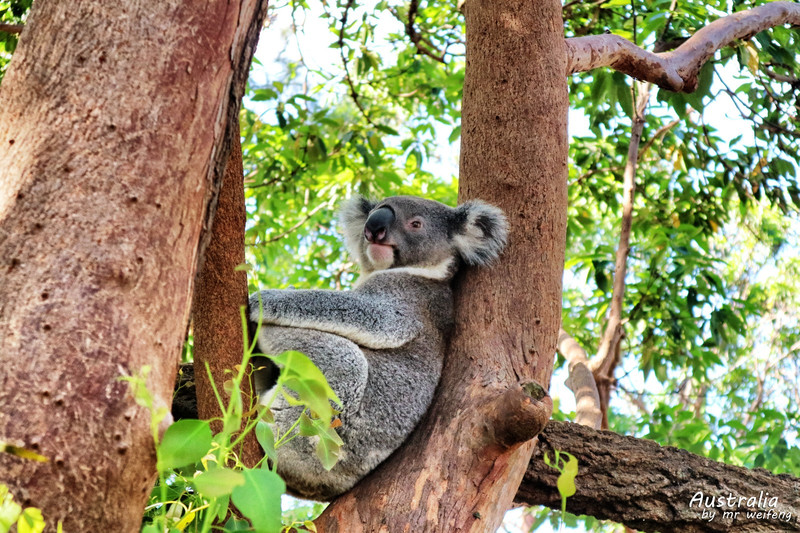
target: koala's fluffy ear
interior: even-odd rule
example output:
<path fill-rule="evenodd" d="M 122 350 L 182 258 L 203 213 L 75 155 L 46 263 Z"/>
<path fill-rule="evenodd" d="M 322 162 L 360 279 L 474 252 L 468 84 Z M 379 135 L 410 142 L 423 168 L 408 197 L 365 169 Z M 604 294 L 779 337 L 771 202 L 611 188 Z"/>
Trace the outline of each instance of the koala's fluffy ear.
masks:
<path fill-rule="evenodd" d="M 492 205 L 479 200 L 473 200 L 460 205 L 455 209 L 457 223 L 453 237 L 453 241 L 458 252 L 468 265 L 486 266 L 495 260 L 506 246 L 508 231 L 508 222 L 502 210 Z"/>
<path fill-rule="evenodd" d="M 340 211 L 340 221 L 345 239 L 345 244 L 347 249 L 356 260 L 360 260 L 359 249 L 359 245 L 364 237 L 364 227 L 370 211 L 374 208 L 377 203 L 359 195 L 355 195 L 344 202 Z"/>

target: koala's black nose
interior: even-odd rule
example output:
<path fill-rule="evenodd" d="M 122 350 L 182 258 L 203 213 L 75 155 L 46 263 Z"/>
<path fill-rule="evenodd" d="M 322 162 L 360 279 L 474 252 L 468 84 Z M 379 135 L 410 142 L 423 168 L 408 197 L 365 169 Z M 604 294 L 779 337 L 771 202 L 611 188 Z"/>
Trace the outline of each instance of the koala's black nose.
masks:
<path fill-rule="evenodd" d="M 373 212 L 368 218 L 365 224 L 364 235 L 368 242 L 373 243 L 380 243 L 386 239 L 388 229 L 395 220 L 395 215 L 392 209 L 388 206 L 384 206 Z"/>

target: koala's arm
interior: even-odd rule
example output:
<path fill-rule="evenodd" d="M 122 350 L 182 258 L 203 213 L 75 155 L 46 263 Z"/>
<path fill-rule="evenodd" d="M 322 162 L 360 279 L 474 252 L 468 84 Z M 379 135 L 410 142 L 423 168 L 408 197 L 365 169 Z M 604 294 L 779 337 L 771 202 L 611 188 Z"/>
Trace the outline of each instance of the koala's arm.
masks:
<path fill-rule="evenodd" d="M 386 349 L 400 347 L 414 339 L 423 330 L 423 325 L 412 308 L 399 300 L 351 291 L 303 290 L 265 290 L 250 296 L 249 315 L 251 322 L 284 326 L 311 329 L 336 334 L 346 338 L 361 346 L 372 349 Z"/>

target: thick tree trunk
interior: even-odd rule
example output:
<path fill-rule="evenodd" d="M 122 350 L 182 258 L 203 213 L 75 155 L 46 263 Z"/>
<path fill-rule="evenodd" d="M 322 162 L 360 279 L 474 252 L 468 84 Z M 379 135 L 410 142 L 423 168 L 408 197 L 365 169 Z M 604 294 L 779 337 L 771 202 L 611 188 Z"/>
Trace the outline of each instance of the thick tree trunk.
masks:
<path fill-rule="evenodd" d="M 0 439 L 37 451 L 49 459 L 43 464 L 0 453 L 0 479 L 23 504 L 40 507 L 50 526 L 62 520 L 65 531 L 139 531 L 143 506 L 154 480 L 155 458 L 148 410 L 137 405 L 128 384 L 118 378 L 150 370 L 146 381 L 158 407 L 168 407 L 189 311 L 201 229 L 226 158 L 223 139 L 230 126 L 230 95 L 240 95 L 266 3 L 259 0 L 205 3 L 202 10 L 192 3 L 166 2 L 68 0 L 35 4 L 0 92 L 0 402 Z"/>
<path fill-rule="evenodd" d="M 547 388 L 550 379 L 560 321 L 561 285 L 566 228 L 567 116 L 566 54 L 559 1 L 531 2 L 523 0 L 467 0 L 465 6 L 467 30 L 467 67 L 463 101 L 461 181 L 460 199 L 482 198 L 505 209 L 511 223 L 510 246 L 494 269 L 469 271 L 459 282 L 456 300 L 457 323 L 435 404 L 407 444 L 376 472 L 330 506 L 316 524 L 327 532 L 395 531 L 494 532 L 513 499 L 533 449 L 532 439 L 550 413 L 530 387 L 523 392 L 518 387 L 534 380 Z"/>
<path fill-rule="evenodd" d="M 236 134 L 231 140 L 231 150 L 224 174 L 210 239 L 195 287 L 192 314 L 194 337 L 194 380 L 197 397 L 197 408 L 200 418 L 209 419 L 221 417 L 221 411 L 206 368 L 207 363 L 219 394 L 228 402 L 223 385 L 237 365 L 241 364 L 243 355 L 243 336 L 240 307 L 247 305 L 248 294 L 246 272 L 237 268 L 245 263 L 244 247 L 245 217 L 242 153 L 237 120 Z M 243 442 L 239 457 L 248 466 L 254 466 L 264 455 L 253 432 Z M 245 406 L 249 405 L 248 399 L 252 400 L 249 382 L 244 382 Z M 217 424 L 216 431 L 221 430 L 221 425 Z"/>
<path fill-rule="evenodd" d="M 578 459 L 577 493 L 567 500 L 567 511 L 617 521 L 637 530 L 667 533 L 800 531 L 800 479 L 787 475 L 774 475 L 762 469 L 751 470 L 710 460 L 673 447 L 662 447 L 653 441 L 622 436 L 612 432 L 594 430 L 581 425 L 551 421 L 539 437 L 539 442 L 516 498 L 517 502 L 529 505 L 541 504 L 560 510 L 561 502 L 556 485 L 558 472 L 544 464 L 543 453 L 553 454 L 553 450 L 566 451 Z M 714 498 L 714 507 L 705 507 L 708 498 Z M 719 498 L 725 499 L 723 506 L 719 507 Z"/>

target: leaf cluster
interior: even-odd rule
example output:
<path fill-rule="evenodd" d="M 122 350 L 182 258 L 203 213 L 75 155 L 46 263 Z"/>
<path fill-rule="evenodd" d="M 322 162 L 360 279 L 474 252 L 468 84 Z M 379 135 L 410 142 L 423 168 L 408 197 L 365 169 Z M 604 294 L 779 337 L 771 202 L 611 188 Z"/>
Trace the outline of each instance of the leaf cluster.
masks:
<path fill-rule="evenodd" d="M 281 497 L 286 491 L 285 484 L 277 472 L 278 462 L 277 450 L 294 438 L 315 438 L 319 460 L 328 470 L 336 464 L 342 443 L 334 428 L 336 412 L 330 402 L 340 402 L 322 374 L 305 355 L 297 352 L 266 356 L 281 369 L 277 383 L 271 398 L 251 398 L 244 394 L 242 385 L 253 370 L 253 345 L 247 347 L 242 363 L 233 371 L 221 390 L 211 381 L 222 412 L 221 431 L 213 435 L 210 420 L 183 419 L 171 424 L 160 438 L 158 428 L 167 412 L 157 407 L 146 385 L 147 368 L 141 375 L 125 378 L 131 385 L 137 402 L 151 410 L 151 428 L 156 445 L 159 480 L 151 495 L 143 522 L 142 533 L 164 532 L 253 531 L 260 533 L 273 533 L 295 531 L 315 531 L 309 512 L 296 509 L 282 520 Z M 278 433 L 269 407 L 279 393 L 292 404 L 302 406 L 302 413 L 296 424 L 283 433 Z M 266 455 L 253 469 L 243 465 L 239 459 L 245 436 L 253 430 Z M 317 506 L 309 510 L 317 513 L 322 510 Z M 243 330 L 247 332 L 243 315 Z"/>

